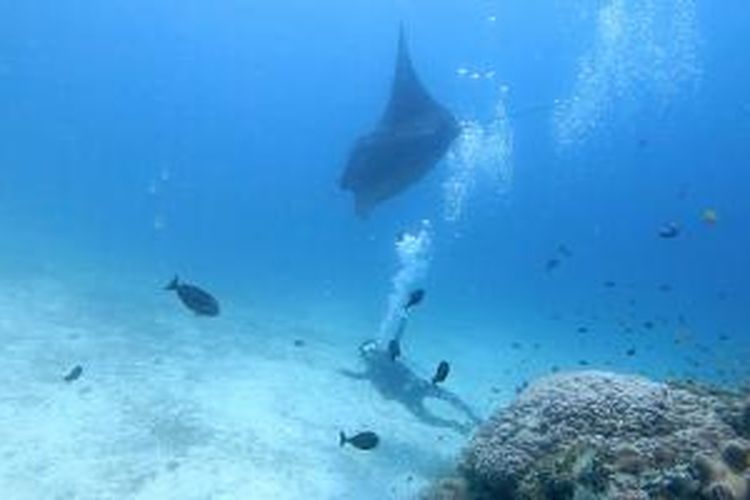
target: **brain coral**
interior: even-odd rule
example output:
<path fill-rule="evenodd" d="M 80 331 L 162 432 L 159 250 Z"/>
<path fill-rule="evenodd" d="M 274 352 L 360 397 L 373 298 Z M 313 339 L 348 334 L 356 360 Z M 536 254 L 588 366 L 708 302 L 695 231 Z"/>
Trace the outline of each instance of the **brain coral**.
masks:
<path fill-rule="evenodd" d="M 691 477 L 691 464 L 696 453 L 721 456 L 722 444 L 736 437 L 736 433 L 720 416 L 716 409 L 721 403 L 716 397 L 640 377 L 595 371 L 585 371 L 545 376 L 526 389 L 512 405 L 497 412 L 474 436 L 464 456 L 462 467 L 466 475 L 493 493 L 494 498 L 579 498 L 604 495 L 609 498 L 648 498 L 647 492 L 669 498 L 669 491 L 680 488 L 696 492 L 700 487 L 699 480 Z"/>

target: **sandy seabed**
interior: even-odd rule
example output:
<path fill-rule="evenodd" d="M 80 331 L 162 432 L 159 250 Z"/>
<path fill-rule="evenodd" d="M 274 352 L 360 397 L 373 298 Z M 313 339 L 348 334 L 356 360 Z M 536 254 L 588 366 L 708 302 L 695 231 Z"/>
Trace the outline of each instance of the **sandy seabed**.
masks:
<path fill-rule="evenodd" d="M 216 319 L 196 318 L 183 309 L 171 294 L 141 295 L 139 301 L 126 300 L 126 292 L 80 295 L 60 281 L 43 280 L 0 283 L 0 492 L 8 499 L 279 499 L 412 498 L 432 477 L 451 467 L 466 437 L 421 423 L 397 403 L 382 399 L 368 383 L 343 377 L 338 370 L 357 367 L 356 347 L 363 338 L 336 331 L 336 325 L 309 325 L 292 320 L 227 313 Z M 338 445 L 338 430 L 354 431 L 372 429 L 381 436 L 381 445 L 370 453 Z M 62 377 L 78 363 L 85 369 L 80 379 L 67 384 Z M 454 350 L 454 358 L 473 354 Z"/>

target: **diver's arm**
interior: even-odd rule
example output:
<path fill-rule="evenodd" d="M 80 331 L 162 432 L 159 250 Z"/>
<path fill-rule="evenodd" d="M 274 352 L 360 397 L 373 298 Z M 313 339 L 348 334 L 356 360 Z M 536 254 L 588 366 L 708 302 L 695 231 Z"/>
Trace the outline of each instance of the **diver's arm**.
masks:
<path fill-rule="evenodd" d="M 408 318 L 408 314 L 404 312 L 400 315 L 398 325 L 393 339 L 400 343 L 404 335 L 407 322 Z"/>

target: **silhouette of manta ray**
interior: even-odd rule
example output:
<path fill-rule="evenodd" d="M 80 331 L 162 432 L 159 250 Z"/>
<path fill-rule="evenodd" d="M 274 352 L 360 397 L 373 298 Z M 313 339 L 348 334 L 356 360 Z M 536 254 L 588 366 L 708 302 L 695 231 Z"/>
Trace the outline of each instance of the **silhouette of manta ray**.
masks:
<path fill-rule="evenodd" d="M 426 91 L 413 68 L 402 26 L 399 35 L 397 63 L 389 101 L 384 114 L 375 129 L 357 140 L 339 184 L 342 189 L 352 191 L 355 197 L 355 210 L 358 216 L 366 218 L 377 204 L 397 195 L 424 177 L 444 155 L 459 132 L 459 126 L 453 115 Z"/>

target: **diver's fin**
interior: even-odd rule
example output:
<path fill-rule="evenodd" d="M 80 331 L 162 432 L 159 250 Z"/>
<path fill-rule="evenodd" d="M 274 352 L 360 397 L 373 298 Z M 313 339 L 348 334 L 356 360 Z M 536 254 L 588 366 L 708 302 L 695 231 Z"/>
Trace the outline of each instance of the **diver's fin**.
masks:
<path fill-rule="evenodd" d="M 343 447 L 347 441 L 347 439 L 344 432 L 342 431 L 340 431 L 339 439 L 339 443 L 340 447 Z"/>
<path fill-rule="evenodd" d="M 173 279 L 163 288 L 166 290 L 175 290 L 178 288 L 179 284 L 179 280 L 177 275 L 175 275 Z"/>

